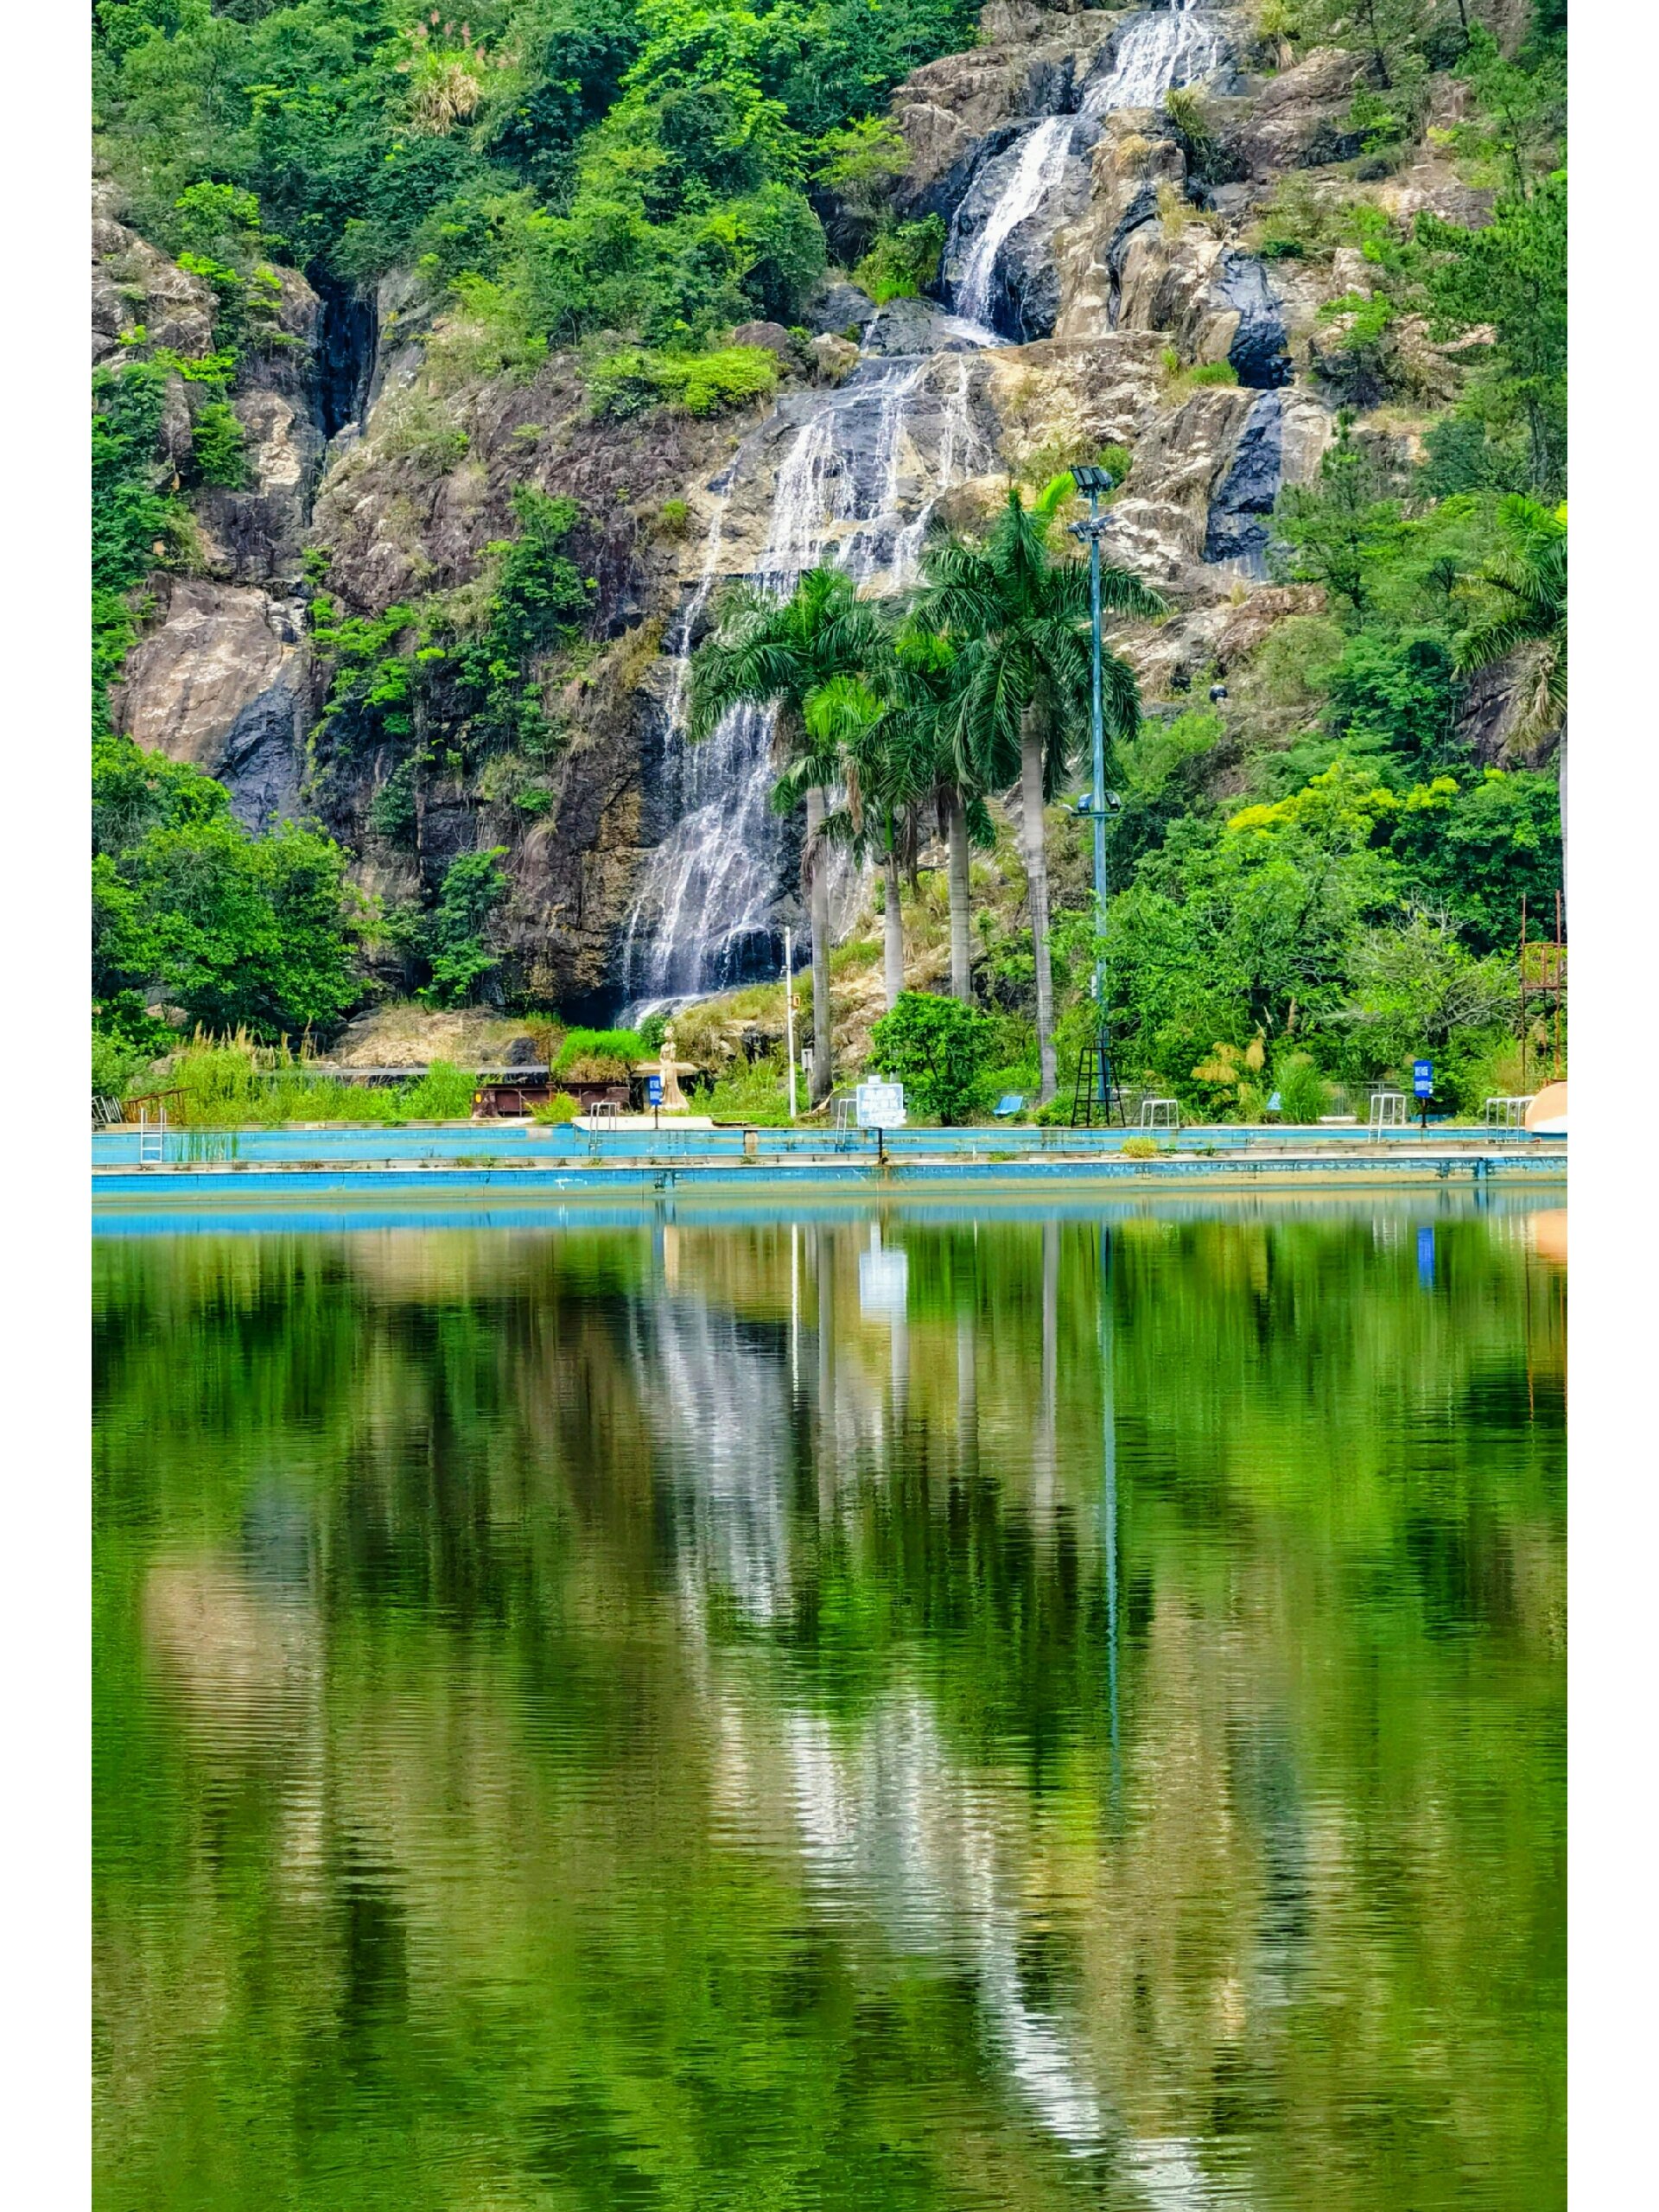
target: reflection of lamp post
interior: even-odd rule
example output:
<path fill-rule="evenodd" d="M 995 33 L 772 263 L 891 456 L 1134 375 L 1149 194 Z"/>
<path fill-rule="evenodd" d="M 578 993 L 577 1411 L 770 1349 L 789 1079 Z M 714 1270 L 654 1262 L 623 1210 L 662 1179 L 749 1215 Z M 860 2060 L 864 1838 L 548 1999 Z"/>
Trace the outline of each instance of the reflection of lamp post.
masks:
<path fill-rule="evenodd" d="M 797 1080 L 792 969 L 792 931 L 785 928 L 784 990 L 786 1027 L 786 1047 L 789 1067 L 788 1082 L 789 1116 L 791 1122 L 797 1119 Z"/>
<path fill-rule="evenodd" d="M 1092 821 L 1096 950 L 1093 989 L 1096 1007 L 1096 1080 L 1103 1109 L 1109 1109 L 1111 1079 L 1106 1005 L 1103 948 L 1107 909 L 1105 823 L 1109 807 L 1104 777 L 1100 542 L 1110 521 L 1099 514 L 1099 497 L 1113 489 L 1114 479 L 1109 470 L 1082 465 L 1071 471 L 1076 488 L 1089 498 L 1089 520 L 1070 525 L 1070 533 L 1089 545 L 1091 618 L 1091 789 L 1089 804 L 1078 804 L 1077 813 Z"/>
<path fill-rule="evenodd" d="M 1098 1322 L 1102 1372 L 1104 1558 L 1107 1613 L 1109 1716 L 1113 1806 L 1116 1813 L 1120 1789 L 1119 1744 L 1117 1580 L 1118 1519 L 1114 1368 L 1115 1343 L 1111 1232 L 1103 1224 L 1100 1231 L 1100 1274 Z"/>

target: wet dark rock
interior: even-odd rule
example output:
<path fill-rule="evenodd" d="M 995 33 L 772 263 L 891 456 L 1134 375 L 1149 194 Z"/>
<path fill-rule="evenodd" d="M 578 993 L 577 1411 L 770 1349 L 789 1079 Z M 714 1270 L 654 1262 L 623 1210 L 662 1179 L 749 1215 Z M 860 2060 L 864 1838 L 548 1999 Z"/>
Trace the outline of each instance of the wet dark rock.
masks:
<path fill-rule="evenodd" d="M 850 328 L 864 329 L 876 317 L 876 305 L 861 287 L 845 281 L 826 283 L 809 301 L 801 315 L 804 327 L 811 334 L 842 336 Z"/>
<path fill-rule="evenodd" d="M 1242 385 L 1268 391 L 1288 382 L 1292 373 L 1286 327 L 1278 301 L 1261 261 L 1251 256 L 1230 251 L 1223 258 L 1223 273 L 1217 289 L 1226 304 L 1238 312 L 1240 321 L 1228 357 Z"/>
<path fill-rule="evenodd" d="M 1109 321 L 1112 328 L 1117 326 L 1123 264 L 1131 239 L 1139 230 L 1159 220 L 1159 204 L 1155 188 L 1148 182 L 1137 191 L 1121 217 L 1109 240 L 1105 257 L 1109 283 Z"/>
<path fill-rule="evenodd" d="M 985 169 L 1001 156 L 1028 126 L 1018 122 L 997 127 L 972 143 L 963 153 L 920 191 L 902 200 L 903 211 L 909 220 L 937 213 L 949 224 L 954 223 L 958 209 Z M 995 191 L 987 204 L 994 204 Z"/>
<path fill-rule="evenodd" d="M 999 333 L 1016 343 L 1033 342 L 1052 334 L 1061 302 L 1061 281 L 1053 251 L 1055 231 L 1080 215 L 1090 197 L 1090 156 L 1100 131 L 1092 118 L 1079 116 L 1073 126 L 1070 147 L 1058 182 L 1028 219 L 1011 230 L 998 252 L 989 306 L 989 321 Z M 978 166 L 954 216 L 940 274 L 953 296 L 963 280 L 976 240 L 1015 173 L 1027 132 L 1016 131 Z"/>
<path fill-rule="evenodd" d="M 1265 392 L 1253 407 L 1225 474 L 1215 493 L 1209 510 L 1204 554 L 1206 563 L 1240 559 L 1254 563 L 1264 559 L 1269 534 L 1268 523 L 1282 480 L 1283 404 L 1277 391 Z"/>
<path fill-rule="evenodd" d="M 348 424 L 359 422 L 366 405 L 378 342 L 378 319 L 375 296 L 343 285 L 325 285 L 321 295 L 320 328 L 315 356 L 315 397 L 318 424 L 325 439 L 332 438 Z"/>
<path fill-rule="evenodd" d="M 299 812 L 308 700 L 302 671 L 296 664 L 289 664 L 269 689 L 238 714 L 225 737 L 222 753 L 213 772 L 230 792 L 232 813 L 251 831 L 264 830 L 275 821 L 296 818 Z"/>
<path fill-rule="evenodd" d="M 880 358 L 907 357 L 928 353 L 975 350 L 976 340 L 961 327 L 947 309 L 927 299 L 911 298 L 889 301 L 880 310 L 865 335 L 865 354 Z"/>

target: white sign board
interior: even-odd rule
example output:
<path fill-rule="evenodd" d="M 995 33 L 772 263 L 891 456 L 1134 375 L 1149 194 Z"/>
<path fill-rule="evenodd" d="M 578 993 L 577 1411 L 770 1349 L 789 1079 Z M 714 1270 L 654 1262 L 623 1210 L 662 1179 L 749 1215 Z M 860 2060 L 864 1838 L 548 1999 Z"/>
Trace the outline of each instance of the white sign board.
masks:
<path fill-rule="evenodd" d="M 855 1090 L 856 1124 L 861 1128 L 888 1128 L 905 1126 L 906 1119 L 902 1084 L 896 1082 L 880 1080 L 861 1083 Z"/>

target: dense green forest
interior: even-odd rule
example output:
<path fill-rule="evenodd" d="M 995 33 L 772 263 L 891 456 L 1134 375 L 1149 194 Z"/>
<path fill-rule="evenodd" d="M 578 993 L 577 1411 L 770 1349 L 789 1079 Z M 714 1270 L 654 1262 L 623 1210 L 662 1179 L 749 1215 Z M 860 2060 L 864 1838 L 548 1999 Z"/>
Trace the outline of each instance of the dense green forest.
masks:
<path fill-rule="evenodd" d="M 236 392 L 286 346 L 281 270 L 299 269 L 327 302 L 406 269 L 465 308 L 480 372 L 512 379 L 569 353 L 597 413 L 753 408 L 778 378 L 775 356 L 731 337 L 750 318 L 793 325 L 827 270 L 852 270 L 878 299 L 931 282 L 943 226 L 902 220 L 893 200 L 906 149 L 886 118 L 892 92 L 917 67 L 974 43 L 977 11 L 948 0 L 781 0 L 769 9 L 702 0 L 484 0 L 461 16 L 391 0 L 102 0 L 94 11 L 97 149 L 130 224 L 213 294 L 212 345 L 186 359 L 133 328 L 93 382 L 94 1081 L 116 1090 L 183 1027 L 326 1039 L 371 993 L 366 964 L 391 941 L 431 1003 L 460 1003 L 493 985 L 499 854 L 462 855 L 422 903 L 391 912 L 353 885 L 353 855 L 314 825 L 245 830 L 213 779 L 115 734 L 107 692 L 149 616 L 151 579 L 193 569 L 192 494 L 246 480 Z M 1146 697 L 1115 656 L 1108 976 L 1119 1066 L 1213 1114 L 1253 1115 L 1275 1087 L 1290 1111 L 1432 1054 L 1456 1107 L 1519 1081 L 1515 952 L 1522 897 L 1550 927 L 1562 869 L 1558 769 L 1565 733 L 1565 16 L 1554 1 L 1503 44 L 1462 0 L 1262 0 L 1254 21 L 1266 72 L 1332 43 L 1360 58 L 1344 194 L 1282 176 L 1255 226 L 1262 260 L 1296 268 L 1357 252 L 1365 282 L 1323 309 L 1316 364 L 1339 428 L 1315 480 L 1281 493 L 1270 558 L 1277 582 L 1312 587 L 1216 696 Z M 885 815 L 830 823 L 887 875 L 876 899 L 919 928 L 928 887 L 900 877 L 928 823 L 956 809 L 980 861 L 963 893 L 977 913 L 956 988 L 973 1007 L 938 1109 L 971 1112 L 991 1084 L 1045 1090 L 1088 1034 L 1094 937 L 1077 823 L 1052 816 L 1046 854 L 1018 853 L 1014 893 L 994 861 L 1034 728 L 1046 798 L 1071 792 L 1087 743 L 1086 632 L 1064 484 L 1014 494 L 1044 591 L 967 632 L 963 562 L 991 562 L 1002 518 L 934 532 L 921 593 L 747 693 L 791 705 L 798 758 L 786 796 L 880 791 Z M 485 610 L 465 636 L 417 607 L 365 617 L 335 602 L 321 556 L 312 574 L 311 633 L 330 673 L 323 724 L 402 742 L 438 684 L 467 764 L 551 748 L 539 678 L 597 612 L 575 551 L 576 508 L 524 488 Z M 1370 189 L 1426 146 L 1491 200 L 1480 227 L 1383 214 Z M 1161 126 L 1181 144 L 1195 189 L 1222 166 L 1202 99 L 1172 93 Z M 1510 706 L 1497 757 L 1474 742 L 1467 708 L 1484 673 Z M 1413 351 L 1432 340 L 1456 371 L 1425 397 Z M 377 803 L 389 836 L 410 795 L 414 753 Z M 907 1002 L 887 1014 L 890 1059 L 919 1018 Z"/>

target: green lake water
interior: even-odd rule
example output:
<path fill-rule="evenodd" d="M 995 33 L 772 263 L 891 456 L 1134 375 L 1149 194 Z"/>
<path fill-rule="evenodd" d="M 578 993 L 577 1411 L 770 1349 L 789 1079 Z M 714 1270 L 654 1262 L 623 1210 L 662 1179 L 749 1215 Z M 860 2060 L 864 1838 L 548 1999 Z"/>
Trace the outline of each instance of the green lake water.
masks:
<path fill-rule="evenodd" d="M 96 1243 L 94 2123 L 99 2212 L 486 2212 L 1103 2206 L 1157 2212 L 1526 2212 L 1565 2202 L 1565 1215 L 1532 1199 L 1493 1206 L 1435 1196 L 953 1220 L 896 1214 L 552 1225 L 101 1236 Z"/>

